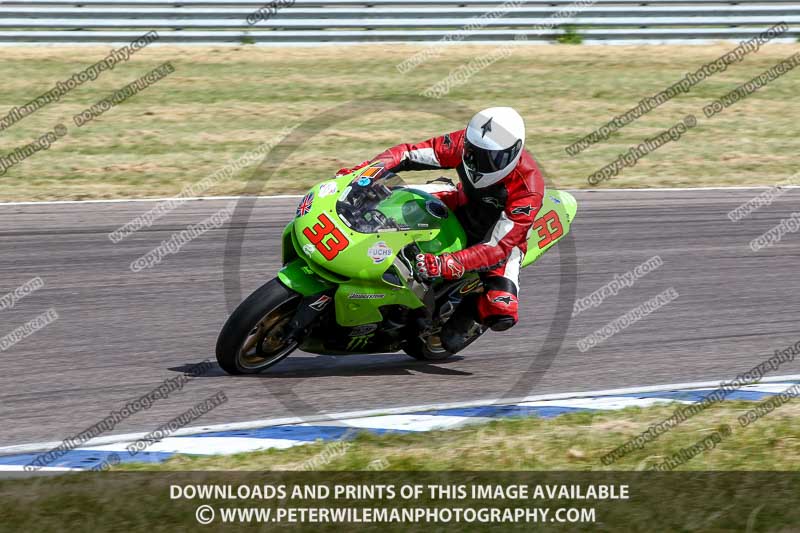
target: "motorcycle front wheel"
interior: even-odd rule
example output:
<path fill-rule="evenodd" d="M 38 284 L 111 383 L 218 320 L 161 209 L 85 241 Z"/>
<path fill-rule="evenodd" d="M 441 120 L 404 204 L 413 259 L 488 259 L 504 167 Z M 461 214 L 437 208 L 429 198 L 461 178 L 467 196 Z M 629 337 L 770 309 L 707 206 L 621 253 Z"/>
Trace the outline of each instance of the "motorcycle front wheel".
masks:
<path fill-rule="evenodd" d="M 294 316 L 301 299 L 300 294 L 290 290 L 276 278 L 263 285 L 241 303 L 228 319 L 219 336 L 216 347 L 216 355 L 218 363 L 228 374 L 238 375 L 259 373 L 288 357 L 298 346 L 298 341 L 286 338 L 289 323 Z"/>

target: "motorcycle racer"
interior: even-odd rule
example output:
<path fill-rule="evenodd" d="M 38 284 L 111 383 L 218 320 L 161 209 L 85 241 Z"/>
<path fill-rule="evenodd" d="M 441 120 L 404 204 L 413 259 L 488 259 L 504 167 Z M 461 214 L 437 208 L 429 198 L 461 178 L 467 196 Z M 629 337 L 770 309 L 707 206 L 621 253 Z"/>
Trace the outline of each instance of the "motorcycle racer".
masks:
<path fill-rule="evenodd" d="M 545 187 L 541 172 L 532 156 L 524 150 L 525 128 L 523 119 L 514 109 L 507 107 L 493 107 L 481 111 L 472 118 L 466 128 L 413 144 L 400 144 L 351 169 L 341 169 L 336 175 L 343 175 L 369 164 L 381 164 L 390 172 L 438 169 L 456 169 L 459 179 L 457 188 L 435 193 L 457 216 L 467 235 L 467 247 L 455 253 L 417 255 L 416 271 L 424 279 L 458 280 L 469 271 L 480 272 L 485 291 L 476 298 L 466 297 L 442 330 L 441 339 L 443 347 L 453 354 L 460 351 L 487 327 L 495 331 L 507 330 L 518 322 L 519 270 L 524 256 L 534 220 L 542 204 Z"/>

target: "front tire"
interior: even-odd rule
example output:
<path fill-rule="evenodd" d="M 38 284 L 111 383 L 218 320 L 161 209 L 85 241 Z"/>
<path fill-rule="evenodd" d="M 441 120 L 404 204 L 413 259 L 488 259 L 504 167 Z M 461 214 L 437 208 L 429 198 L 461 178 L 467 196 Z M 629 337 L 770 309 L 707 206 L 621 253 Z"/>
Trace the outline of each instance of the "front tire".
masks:
<path fill-rule="evenodd" d="M 228 319 L 219 336 L 216 348 L 217 363 L 229 374 L 235 375 L 259 373 L 288 357 L 298 347 L 298 341 L 285 338 L 288 324 L 294 316 L 301 299 L 301 295 L 289 289 L 276 278 L 262 286 L 241 303 Z"/>

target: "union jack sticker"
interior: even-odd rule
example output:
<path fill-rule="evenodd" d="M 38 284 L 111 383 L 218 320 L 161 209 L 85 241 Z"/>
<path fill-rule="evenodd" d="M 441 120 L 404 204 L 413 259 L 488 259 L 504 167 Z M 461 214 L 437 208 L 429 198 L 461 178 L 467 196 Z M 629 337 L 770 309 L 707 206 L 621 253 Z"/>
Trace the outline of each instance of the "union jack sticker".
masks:
<path fill-rule="evenodd" d="M 296 210 L 296 217 L 300 217 L 308 214 L 311 209 L 313 202 L 314 196 L 311 192 L 303 197 Z"/>

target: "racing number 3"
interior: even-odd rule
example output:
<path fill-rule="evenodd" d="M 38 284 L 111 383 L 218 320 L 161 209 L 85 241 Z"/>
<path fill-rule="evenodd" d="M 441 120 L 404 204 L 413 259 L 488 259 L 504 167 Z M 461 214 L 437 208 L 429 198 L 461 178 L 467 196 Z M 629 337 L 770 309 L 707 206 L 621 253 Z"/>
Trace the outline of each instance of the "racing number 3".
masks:
<path fill-rule="evenodd" d="M 317 250 L 329 261 L 333 259 L 343 250 L 349 245 L 349 241 L 341 231 L 337 228 L 326 214 L 323 213 L 318 216 L 318 222 L 312 226 L 303 229 L 303 233 L 307 239 L 316 246 Z M 323 241 L 329 235 L 333 237 L 324 242 Z"/>
<path fill-rule="evenodd" d="M 563 227 L 555 211 L 549 211 L 534 222 L 533 227 L 535 227 L 540 238 L 538 245 L 540 249 L 544 248 L 563 235 Z"/>

